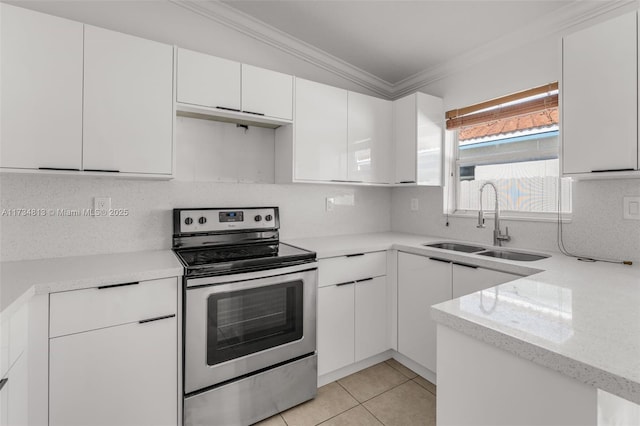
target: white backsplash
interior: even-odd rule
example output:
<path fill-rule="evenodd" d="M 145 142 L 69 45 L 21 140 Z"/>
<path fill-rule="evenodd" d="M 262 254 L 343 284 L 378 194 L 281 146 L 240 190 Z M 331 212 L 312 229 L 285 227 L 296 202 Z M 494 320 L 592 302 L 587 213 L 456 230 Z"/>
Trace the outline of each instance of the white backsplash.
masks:
<path fill-rule="evenodd" d="M 48 216 L 38 217 L 17 217 L 3 216 L 0 221 L 0 257 L 3 261 L 170 248 L 172 231 L 172 209 L 181 207 L 252 206 L 280 206 L 281 239 L 314 236 L 388 231 L 390 227 L 390 188 L 362 188 L 313 185 L 238 184 L 230 183 L 165 181 L 141 181 L 93 178 L 22 175 L 1 175 L 1 208 L 91 209 L 94 195 L 112 197 L 112 208 L 129 208 L 130 216 L 105 218 Z M 355 198 L 355 206 L 336 206 L 332 212 L 325 212 L 325 198 L 350 194 Z"/>
<path fill-rule="evenodd" d="M 582 255 L 627 260 L 640 261 L 640 221 L 623 219 L 623 196 L 640 196 L 640 180 L 617 180 L 581 181 L 573 183 L 573 212 L 571 222 L 563 225 L 564 245 L 570 252 Z M 445 226 L 447 219 L 443 213 L 442 188 L 415 187 L 413 188 L 396 188 L 392 190 L 391 214 L 393 231 L 432 235 L 447 238 L 471 241 L 492 245 L 493 219 L 488 215 L 486 229 L 476 229 L 477 218 L 449 217 L 449 227 Z M 558 251 L 557 240 L 557 222 L 515 221 L 501 220 L 502 227 L 508 226 L 512 240 L 506 246 L 526 249 Z M 411 198 L 418 198 L 420 210 L 410 211 Z"/>

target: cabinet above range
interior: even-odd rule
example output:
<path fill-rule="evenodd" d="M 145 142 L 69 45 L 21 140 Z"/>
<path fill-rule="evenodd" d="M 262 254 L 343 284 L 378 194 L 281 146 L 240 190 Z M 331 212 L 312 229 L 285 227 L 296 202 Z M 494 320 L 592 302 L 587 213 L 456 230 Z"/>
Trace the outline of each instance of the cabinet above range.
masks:
<path fill-rule="evenodd" d="M 266 127 L 276 127 L 293 123 L 293 76 L 180 48 L 177 48 L 176 83 L 176 111 L 178 115 Z"/>

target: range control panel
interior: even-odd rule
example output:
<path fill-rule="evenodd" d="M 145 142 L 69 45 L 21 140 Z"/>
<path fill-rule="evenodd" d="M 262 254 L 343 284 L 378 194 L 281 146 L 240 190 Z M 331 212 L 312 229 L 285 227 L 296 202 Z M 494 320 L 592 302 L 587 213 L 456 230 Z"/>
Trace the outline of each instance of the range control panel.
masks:
<path fill-rule="evenodd" d="M 259 208 L 229 208 L 189 209 L 178 209 L 174 210 L 174 229 L 179 228 L 179 233 L 213 232 L 242 230 L 263 229 L 279 229 L 278 207 L 261 207 Z"/>

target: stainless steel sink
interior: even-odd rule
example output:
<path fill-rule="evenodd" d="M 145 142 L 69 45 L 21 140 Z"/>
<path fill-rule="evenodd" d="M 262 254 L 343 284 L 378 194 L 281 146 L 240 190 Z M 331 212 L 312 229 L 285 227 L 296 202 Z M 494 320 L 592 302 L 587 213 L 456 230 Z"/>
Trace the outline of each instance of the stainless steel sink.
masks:
<path fill-rule="evenodd" d="M 476 254 L 484 256 L 499 258 L 503 259 L 519 261 L 534 261 L 544 259 L 550 257 L 546 255 L 526 253 L 512 251 L 502 250 L 487 250 Z"/>
<path fill-rule="evenodd" d="M 423 244 L 424 246 L 442 249 L 462 252 L 469 253 L 474 253 L 486 250 L 486 248 L 464 244 L 451 242 L 442 242 L 440 243 Z"/>

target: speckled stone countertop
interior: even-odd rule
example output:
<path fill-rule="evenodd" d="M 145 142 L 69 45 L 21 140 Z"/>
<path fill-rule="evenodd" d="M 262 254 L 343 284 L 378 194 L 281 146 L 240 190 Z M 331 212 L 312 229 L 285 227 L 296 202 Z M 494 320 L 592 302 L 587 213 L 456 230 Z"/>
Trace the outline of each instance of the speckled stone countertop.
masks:
<path fill-rule="evenodd" d="M 55 258 L 35 260 L 0 262 L 0 312 L 16 307 L 34 295 L 102 286 L 106 285 L 171 277 L 182 276 L 183 267 L 171 250 L 152 251 Z"/>
<path fill-rule="evenodd" d="M 548 253 L 550 258 L 532 262 L 519 262 L 424 247 L 423 244 L 447 239 L 394 233 L 314 238 L 288 241 L 295 245 L 316 251 L 319 258 L 345 255 L 349 253 L 395 249 L 420 255 L 441 257 L 526 276 L 520 279 L 436 305 L 431 308 L 433 318 L 441 324 L 516 355 L 595 387 L 640 404 L 640 265 L 629 266 L 599 262 L 585 263 L 558 253 Z"/>

